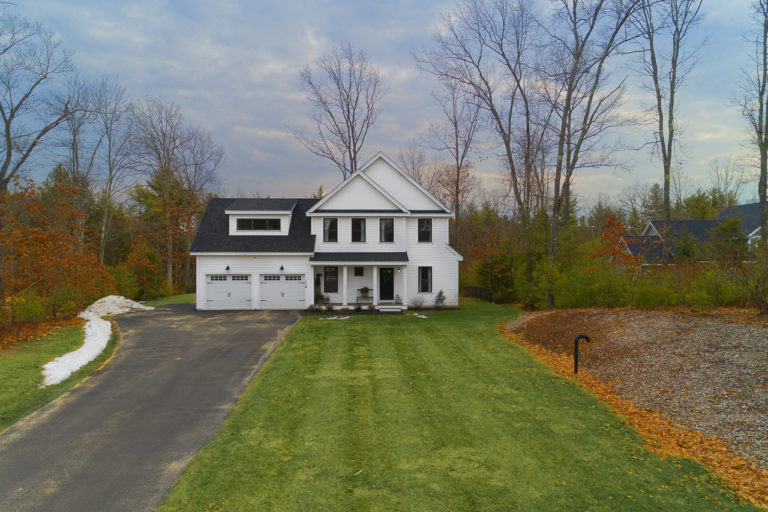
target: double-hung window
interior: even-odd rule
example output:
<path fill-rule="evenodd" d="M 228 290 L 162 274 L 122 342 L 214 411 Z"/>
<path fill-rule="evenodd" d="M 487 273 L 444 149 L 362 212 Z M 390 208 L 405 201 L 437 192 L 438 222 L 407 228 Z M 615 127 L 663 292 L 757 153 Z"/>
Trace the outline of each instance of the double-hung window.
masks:
<path fill-rule="evenodd" d="M 432 242 L 432 219 L 419 218 L 418 221 L 418 242 Z"/>
<path fill-rule="evenodd" d="M 382 218 L 379 220 L 380 228 L 380 242 L 394 242 L 394 218 Z"/>
<path fill-rule="evenodd" d="M 351 242 L 366 242 L 366 218 L 351 218 L 351 236 L 352 234 Z"/>
<path fill-rule="evenodd" d="M 421 293 L 432 293 L 432 267 L 418 267 L 418 291 Z"/>
<path fill-rule="evenodd" d="M 338 242 L 338 218 L 323 218 L 323 242 Z"/>

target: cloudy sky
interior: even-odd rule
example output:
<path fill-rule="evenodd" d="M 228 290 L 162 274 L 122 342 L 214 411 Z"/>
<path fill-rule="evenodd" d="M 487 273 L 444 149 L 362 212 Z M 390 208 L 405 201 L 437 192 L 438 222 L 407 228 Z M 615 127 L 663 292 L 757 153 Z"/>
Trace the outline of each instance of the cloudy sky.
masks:
<path fill-rule="evenodd" d="M 226 162 L 221 171 L 222 193 L 270 196 L 307 196 L 322 184 L 327 190 L 339 180 L 340 173 L 326 161 L 310 154 L 289 134 L 288 127 L 307 125 L 309 110 L 298 76 L 301 68 L 340 41 L 348 41 L 365 51 L 381 72 L 389 91 L 381 104 L 381 114 L 366 145 L 366 157 L 380 149 L 395 158 L 399 149 L 421 134 L 438 113 L 429 94 L 437 85 L 415 67 L 413 53 L 429 45 L 431 34 L 441 14 L 451 12 L 455 0 L 305 0 L 261 1 L 233 0 L 125 0 L 118 2 L 98 0 L 36 0 L 19 2 L 12 10 L 28 19 L 42 22 L 74 52 L 76 66 L 85 76 L 113 75 L 123 83 L 134 98 L 151 95 L 180 105 L 187 120 L 208 130 L 226 151 Z M 680 117 L 684 148 L 681 158 L 685 174 L 698 184 L 706 186 L 713 158 L 748 156 L 745 124 L 732 100 L 738 93 L 739 70 L 748 64 L 749 46 L 742 37 L 750 27 L 750 0 L 705 0 L 704 19 L 699 32 L 709 41 L 700 54 L 697 66 L 680 96 Z M 651 183 L 661 174 L 659 163 L 646 151 L 624 153 L 627 169 L 581 171 L 576 180 L 576 191 L 589 200 L 601 192 L 613 193 L 634 182 Z M 493 159 L 487 159 L 479 168 L 486 186 L 493 186 L 497 169 Z M 638 109 L 647 99 L 640 89 L 630 89 L 625 109 Z M 642 140 L 645 134 L 637 129 L 620 135 L 627 140 Z M 745 198 L 756 196 L 756 185 L 752 185 Z"/>

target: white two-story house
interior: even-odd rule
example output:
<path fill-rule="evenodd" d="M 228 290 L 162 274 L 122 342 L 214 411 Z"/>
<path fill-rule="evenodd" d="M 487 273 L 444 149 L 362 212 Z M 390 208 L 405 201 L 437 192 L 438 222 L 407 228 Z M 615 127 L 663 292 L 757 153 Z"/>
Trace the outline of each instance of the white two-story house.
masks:
<path fill-rule="evenodd" d="M 211 199 L 190 251 L 197 261 L 197 309 L 305 309 L 313 304 L 322 303 L 341 308 L 359 305 L 383 309 L 404 309 L 418 301 L 426 307 L 432 306 L 439 291 L 443 292 L 446 306 L 458 306 L 458 263 L 463 259 L 449 244 L 449 221 L 454 214 L 381 152 L 346 180 L 340 183 L 322 199 Z"/>

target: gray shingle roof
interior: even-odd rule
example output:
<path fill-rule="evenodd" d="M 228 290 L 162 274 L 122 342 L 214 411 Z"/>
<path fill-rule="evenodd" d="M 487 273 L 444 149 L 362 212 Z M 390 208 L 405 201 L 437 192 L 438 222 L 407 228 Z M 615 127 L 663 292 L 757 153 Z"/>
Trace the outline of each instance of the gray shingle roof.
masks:
<path fill-rule="evenodd" d="M 229 210 L 271 211 L 288 211 L 292 209 L 296 203 L 298 199 L 284 198 L 239 198 L 233 200 L 227 208 Z"/>
<path fill-rule="evenodd" d="M 318 199 L 247 199 L 215 198 L 210 200 L 189 252 L 206 253 L 227 253 L 231 252 L 256 253 L 313 253 L 315 244 L 315 236 L 311 234 L 310 220 L 306 215 L 306 211 L 316 203 Z M 229 210 L 284 211 L 293 209 L 288 235 L 245 235 L 229 236 L 229 220 L 224 211 Z"/>
<path fill-rule="evenodd" d="M 745 234 L 749 234 L 760 227 L 760 203 L 749 203 L 751 204 L 740 205 L 727 208 L 720 213 L 715 219 L 720 222 L 736 217 L 740 217 L 742 221 L 741 225 L 741 229 Z"/>
<path fill-rule="evenodd" d="M 390 263 L 399 262 L 409 262 L 407 252 L 318 252 L 311 257 L 309 261 L 318 262 L 386 262 Z"/>
<path fill-rule="evenodd" d="M 709 241 L 712 228 L 717 227 L 717 221 L 713 220 L 673 220 L 670 224 L 669 235 L 668 233 L 669 241 L 673 243 L 681 240 L 686 235 L 694 238 L 700 243 Z M 650 221 L 661 236 L 665 235 L 666 222 L 661 220 Z"/>
<path fill-rule="evenodd" d="M 662 262 L 663 249 L 661 239 L 654 235 L 648 236 L 636 236 L 624 235 L 623 238 L 632 256 L 642 256 L 646 263 L 657 264 Z"/>

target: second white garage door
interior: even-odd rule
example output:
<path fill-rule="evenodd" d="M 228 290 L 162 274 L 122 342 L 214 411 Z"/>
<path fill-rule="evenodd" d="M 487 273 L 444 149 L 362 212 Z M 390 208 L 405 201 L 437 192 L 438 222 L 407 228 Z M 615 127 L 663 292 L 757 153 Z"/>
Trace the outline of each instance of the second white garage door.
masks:
<path fill-rule="evenodd" d="M 306 283 L 304 275 L 262 275 L 260 281 L 260 309 L 305 309 L 305 297 Z"/>

